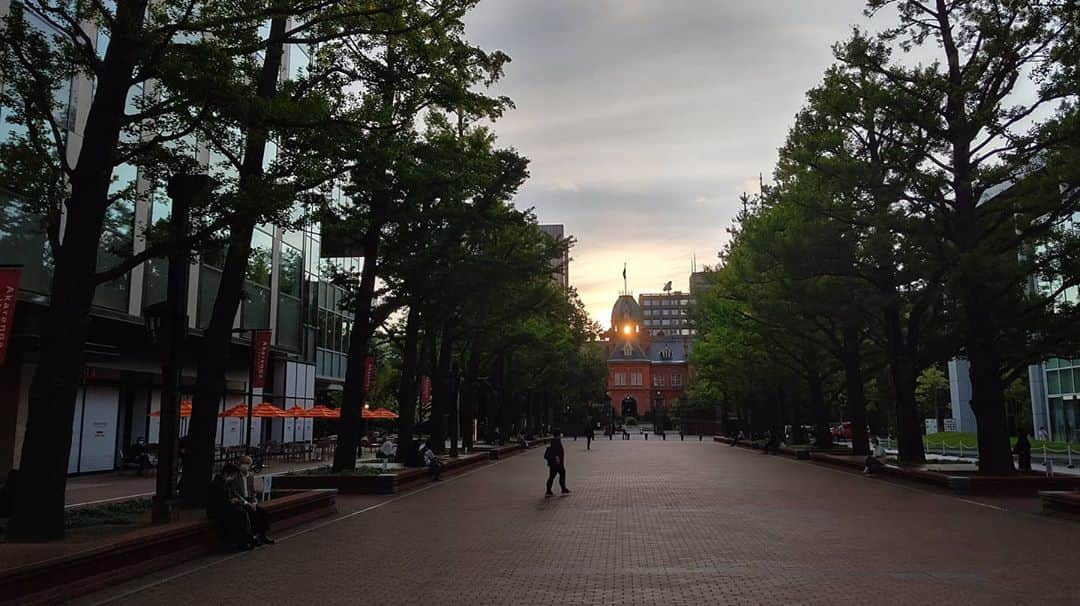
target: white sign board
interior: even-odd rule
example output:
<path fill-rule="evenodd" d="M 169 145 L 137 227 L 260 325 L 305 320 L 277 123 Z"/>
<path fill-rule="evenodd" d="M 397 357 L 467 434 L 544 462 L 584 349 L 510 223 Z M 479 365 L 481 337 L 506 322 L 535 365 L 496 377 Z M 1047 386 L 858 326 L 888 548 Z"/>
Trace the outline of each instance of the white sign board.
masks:
<path fill-rule="evenodd" d="M 944 419 L 944 432 L 954 432 L 958 431 L 956 419 L 950 418 L 946 418 L 948 419 Z"/>
<path fill-rule="evenodd" d="M 926 434 L 929 435 L 937 433 L 937 419 L 933 418 L 925 419 Z"/>

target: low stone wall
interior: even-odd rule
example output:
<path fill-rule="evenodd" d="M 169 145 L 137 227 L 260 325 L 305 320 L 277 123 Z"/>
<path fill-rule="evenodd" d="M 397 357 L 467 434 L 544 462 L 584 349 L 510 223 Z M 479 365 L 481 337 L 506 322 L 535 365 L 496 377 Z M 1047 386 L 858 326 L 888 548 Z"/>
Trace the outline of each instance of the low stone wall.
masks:
<path fill-rule="evenodd" d="M 200 557 L 213 553 L 219 549 L 216 532 L 209 519 L 196 520 L 140 529 L 123 535 L 108 543 L 76 553 L 0 572 L 0 603 L 26 605 L 51 604 L 63 601 Z M 331 490 L 302 491 L 263 503 L 270 516 L 275 531 L 283 529 L 336 512 L 336 491 Z"/>
<path fill-rule="evenodd" d="M 1062 515 L 1075 520 L 1080 520 L 1080 492 L 1075 491 L 1040 491 L 1039 495 L 1041 499 L 1043 513 L 1054 515 Z"/>

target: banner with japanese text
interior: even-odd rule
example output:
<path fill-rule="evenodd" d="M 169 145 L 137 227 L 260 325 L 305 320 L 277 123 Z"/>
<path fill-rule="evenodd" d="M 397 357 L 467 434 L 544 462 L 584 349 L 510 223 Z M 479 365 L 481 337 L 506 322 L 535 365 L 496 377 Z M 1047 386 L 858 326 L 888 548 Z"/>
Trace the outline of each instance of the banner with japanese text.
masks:
<path fill-rule="evenodd" d="M 0 366 L 4 363 L 8 346 L 13 328 L 14 315 L 18 296 L 19 284 L 22 271 L 20 267 L 0 267 Z"/>
<path fill-rule="evenodd" d="M 375 378 L 375 358 L 371 356 L 365 357 L 364 378 L 364 390 L 365 394 L 369 393 L 374 384 Z"/>
<path fill-rule="evenodd" d="M 268 365 L 272 336 L 272 330 L 258 330 L 253 332 L 252 389 L 264 389 L 266 386 L 266 380 L 268 372 Z"/>

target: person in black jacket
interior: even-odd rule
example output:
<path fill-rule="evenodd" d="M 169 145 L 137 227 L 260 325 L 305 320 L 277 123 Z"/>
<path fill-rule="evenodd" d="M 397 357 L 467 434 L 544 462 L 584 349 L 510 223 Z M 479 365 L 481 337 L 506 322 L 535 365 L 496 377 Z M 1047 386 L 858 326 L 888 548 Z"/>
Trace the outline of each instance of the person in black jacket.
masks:
<path fill-rule="evenodd" d="M 553 434 L 552 440 L 545 452 L 545 456 L 549 469 L 549 474 L 546 485 L 546 497 L 553 496 L 552 485 L 557 474 L 558 476 L 562 494 L 569 494 L 570 490 L 566 486 L 565 454 L 563 446 L 560 439 L 560 432 L 556 430 Z"/>
<path fill-rule="evenodd" d="M 585 430 L 585 435 L 587 447 L 587 450 L 591 450 L 591 443 L 593 440 L 595 435 L 591 420 L 587 424 Z"/>
<path fill-rule="evenodd" d="M 255 547 L 257 540 L 252 530 L 251 520 L 246 511 L 243 498 L 236 490 L 236 483 L 241 471 L 235 464 L 227 463 L 222 470 L 211 482 L 207 505 L 207 515 L 216 525 L 220 539 L 223 543 L 241 550 L 249 550 Z"/>
<path fill-rule="evenodd" d="M 1014 454 L 1018 455 L 1018 464 L 1020 471 L 1027 472 L 1031 472 L 1031 453 L 1032 447 L 1025 430 L 1020 429 L 1018 433 L 1017 441 L 1013 450 Z"/>

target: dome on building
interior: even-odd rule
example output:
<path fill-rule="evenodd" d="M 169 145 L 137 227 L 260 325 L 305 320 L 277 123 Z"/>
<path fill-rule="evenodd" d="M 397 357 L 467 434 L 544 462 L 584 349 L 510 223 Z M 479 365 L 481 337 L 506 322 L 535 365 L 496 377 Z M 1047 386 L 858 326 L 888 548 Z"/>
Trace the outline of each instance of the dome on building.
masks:
<path fill-rule="evenodd" d="M 612 329 L 620 334 L 635 334 L 639 333 L 643 324 L 644 315 L 639 305 L 632 296 L 627 295 L 623 295 L 618 298 L 613 307 L 611 317 L 611 325 Z"/>

